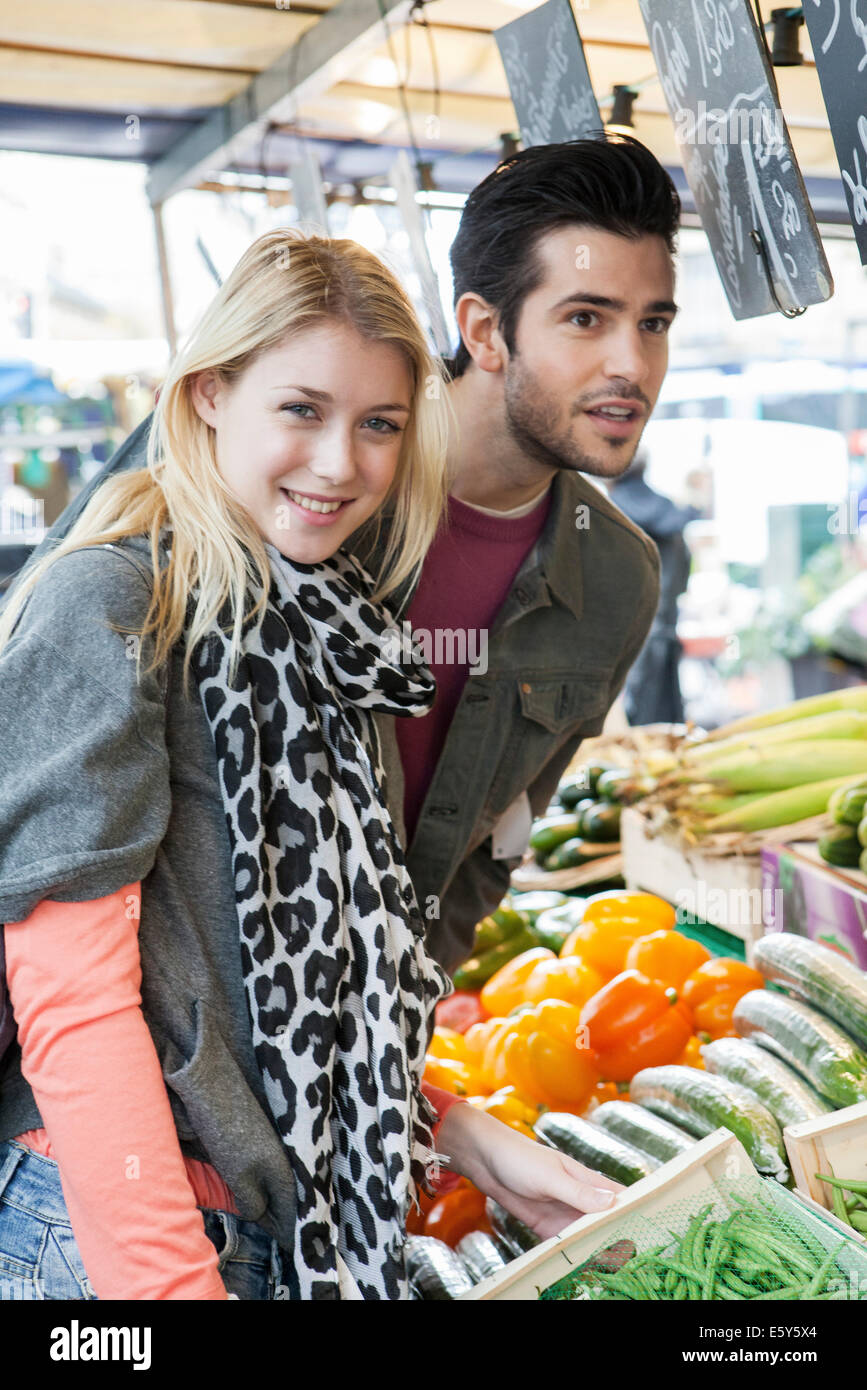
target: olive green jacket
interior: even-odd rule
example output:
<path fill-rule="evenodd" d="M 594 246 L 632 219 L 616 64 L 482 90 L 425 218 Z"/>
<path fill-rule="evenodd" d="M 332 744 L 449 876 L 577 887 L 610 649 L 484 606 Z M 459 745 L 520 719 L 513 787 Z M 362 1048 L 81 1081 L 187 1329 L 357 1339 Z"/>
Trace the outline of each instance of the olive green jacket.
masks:
<path fill-rule="evenodd" d="M 562 773 L 583 739 L 598 734 L 650 627 L 659 599 L 659 559 L 655 544 L 582 474 L 563 471 L 554 477 L 552 503 L 543 534 L 521 568 L 488 636 L 488 670 L 468 677 L 407 852 L 409 868 L 428 927 L 431 953 L 450 971 L 471 954 L 475 924 L 501 900 L 518 859 L 493 858 L 491 831 L 512 803 L 526 791 L 533 815 L 543 813 Z M 64 512 L 45 540 L 60 539 L 67 531 L 106 474 L 144 467 L 149 418 L 127 439 L 103 471 Z M 403 778 L 391 719 L 379 721 L 388 777 L 387 796 L 397 825 L 402 830 Z M 363 560 L 371 557 L 360 533 L 355 548 Z"/>

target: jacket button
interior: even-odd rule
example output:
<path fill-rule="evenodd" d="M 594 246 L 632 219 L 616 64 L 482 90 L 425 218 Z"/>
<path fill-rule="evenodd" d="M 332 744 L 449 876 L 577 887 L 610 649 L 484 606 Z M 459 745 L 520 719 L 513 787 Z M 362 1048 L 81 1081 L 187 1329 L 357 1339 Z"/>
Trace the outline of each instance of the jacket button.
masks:
<path fill-rule="evenodd" d="M 532 685 L 528 683 L 522 683 L 521 689 L 523 693 L 528 694 L 532 692 Z"/>
<path fill-rule="evenodd" d="M 430 816 L 445 817 L 450 817 L 456 814 L 458 810 L 457 805 L 442 805 L 430 807 Z"/>
<path fill-rule="evenodd" d="M 515 591 L 515 595 L 518 601 L 522 606 L 526 606 L 530 600 L 529 592 L 523 588 L 519 588 Z"/>

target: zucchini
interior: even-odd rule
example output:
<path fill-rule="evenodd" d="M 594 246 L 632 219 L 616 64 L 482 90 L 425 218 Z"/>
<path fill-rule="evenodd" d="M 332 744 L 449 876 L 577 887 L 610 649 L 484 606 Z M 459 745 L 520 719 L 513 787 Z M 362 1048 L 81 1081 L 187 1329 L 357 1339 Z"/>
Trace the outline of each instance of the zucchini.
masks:
<path fill-rule="evenodd" d="M 508 1261 L 501 1249 L 487 1233 L 480 1231 L 474 1231 L 463 1237 L 456 1246 L 456 1253 L 466 1268 L 474 1284 L 480 1282 L 503 1269 Z"/>
<path fill-rule="evenodd" d="M 566 895 L 554 890 L 540 890 L 516 894 L 512 897 L 511 904 L 514 910 L 523 914 L 529 921 L 534 927 L 541 915 L 551 910 L 570 905 L 570 900 Z"/>
<path fill-rule="evenodd" d="M 595 802 L 581 813 L 581 834 L 586 838 L 593 841 L 615 841 L 619 839 L 621 810 L 620 806 L 605 802 Z"/>
<path fill-rule="evenodd" d="M 486 1200 L 486 1212 L 495 1235 L 501 1244 L 516 1257 L 540 1243 L 540 1237 L 518 1218 L 513 1215 L 489 1196 Z"/>
<path fill-rule="evenodd" d="M 833 1108 L 791 1068 L 774 1054 L 746 1039 L 723 1037 L 703 1047 L 702 1054 L 707 1070 L 745 1087 L 755 1094 L 782 1127 L 818 1118 Z"/>
<path fill-rule="evenodd" d="M 828 947 L 795 934 L 782 932 L 769 934 L 757 942 L 754 948 L 754 965 L 766 979 L 785 988 L 825 1014 L 846 1030 L 859 1045 L 867 1049 L 867 976 L 859 967 Z"/>
<path fill-rule="evenodd" d="M 563 814 L 541 819 L 534 824 L 529 841 L 530 848 L 539 853 L 549 854 L 560 844 L 580 834 L 580 817 L 573 813 Z"/>
<path fill-rule="evenodd" d="M 568 1113 L 547 1112 L 541 1116 L 534 1126 L 534 1132 L 542 1142 L 569 1155 L 580 1163 L 615 1181 L 629 1185 L 650 1174 L 660 1165 L 658 1160 L 640 1152 L 636 1148 L 585 1120 Z"/>
<path fill-rule="evenodd" d="M 775 1054 L 797 1071 L 838 1109 L 867 1099 L 867 1057 L 845 1032 L 815 1009 L 800 1001 L 770 990 L 754 990 L 741 997 L 733 1012 L 733 1023 L 739 1035 L 750 1038 Z"/>
<path fill-rule="evenodd" d="M 749 1090 L 725 1079 L 694 1068 L 673 1064 L 642 1069 L 630 1082 L 630 1098 L 662 1118 L 679 1125 L 701 1139 L 720 1127 L 726 1128 L 739 1139 L 759 1172 L 772 1175 L 783 1183 L 789 1178 L 781 1130 L 776 1120 Z"/>
<path fill-rule="evenodd" d="M 590 1120 L 614 1137 L 632 1146 L 645 1156 L 663 1163 L 692 1147 L 696 1141 L 693 1136 L 635 1103 L 628 1101 L 615 1100 L 605 1102 L 592 1113 Z"/>
<path fill-rule="evenodd" d="M 410 1283 L 418 1298 L 428 1301 L 441 1301 L 458 1299 L 473 1289 L 473 1282 L 463 1262 L 449 1246 L 433 1237 L 419 1236 L 408 1236 L 404 1246 L 405 1263 Z"/>
<path fill-rule="evenodd" d="M 586 774 L 565 779 L 558 785 L 556 796 L 560 804 L 564 809 L 572 811 L 583 801 L 591 801 L 592 797 L 588 795 L 589 789 Z"/>
<path fill-rule="evenodd" d="M 856 830 L 856 834 L 860 845 L 863 847 L 867 847 L 867 815 L 865 815 L 859 823 Z"/>
<path fill-rule="evenodd" d="M 593 790 L 599 799 L 609 802 L 614 802 L 619 800 L 621 794 L 632 779 L 632 775 L 628 770 L 620 768 L 616 769 L 612 768 L 603 772 L 599 777 Z"/>
<path fill-rule="evenodd" d="M 592 842 L 577 836 L 560 844 L 545 856 L 544 867 L 546 871 L 555 871 L 560 869 L 578 867 L 595 859 L 612 853 L 611 842 Z"/>
<path fill-rule="evenodd" d="M 835 825 L 832 829 L 819 836 L 817 843 L 818 852 L 824 861 L 836 867 L 857 867 L 862 846 L 861 847 L 856 829 L 849 825 Z"/>

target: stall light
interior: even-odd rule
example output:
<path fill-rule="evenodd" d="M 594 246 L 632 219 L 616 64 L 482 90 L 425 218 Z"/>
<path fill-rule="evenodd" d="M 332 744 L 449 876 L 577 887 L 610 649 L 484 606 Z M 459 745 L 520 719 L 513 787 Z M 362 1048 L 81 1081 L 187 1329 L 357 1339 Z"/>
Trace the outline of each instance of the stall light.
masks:
<path fill-rule="evenodd" d="M 373 138 L 381 134 L 394 119 L 395 113 L 392 107 L 380 102 L 361 100 L 355 103 L 355 121 L 360 133 Z"/>
<path fill-rule="evenodd" d="M 399 75 L 397 67 L 393 59 L 383 56 L 374 56 L 363 67 L 358 80 L 365 84 L 377 87 L 393 88 L 399 85 Z"/>
<path fill-rule="evenodd" d="M 500 135 L 501 148 L 500 161 L 504 162 L 514 157 L 519 152 L 519 142 L 518 138 L 514 133 L 508 132 Z"/>
<path fill-rule="evenodd" d="M 622 134 L 634 134 L 633 106 L 638 93 L 634 87 L 618 84 L 613 87 L 613 100 L 610 120 L 605 123 L 605 128 L 609 133 Z"/>
<path fill-rule="evenodd" d="M 799 27 L 804 24 L 804 14 L 802 8 L 779 8 L 771 11 L 770 26 L 773 30 L 771 60 L 773 66 L 789 66 L 802 65 L 804 61 L 800 48 Z"/>

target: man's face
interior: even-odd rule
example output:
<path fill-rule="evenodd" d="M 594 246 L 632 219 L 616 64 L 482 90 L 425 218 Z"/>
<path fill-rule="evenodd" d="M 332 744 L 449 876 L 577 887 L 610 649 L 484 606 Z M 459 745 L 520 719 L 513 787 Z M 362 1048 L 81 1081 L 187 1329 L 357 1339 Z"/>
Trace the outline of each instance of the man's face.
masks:
<path fill-rule="evenodd" d="M 505 371 L 505 405 L 509 432 L 523 451 L 545 465 L 611 478 L 622 475 L 635 453 L 644 427 L 658 397 L 668 362 L 668 330 L 675 314 L 673 265 L 663 238 L 651 234 L 635 240 L 576 224 L 549 232 L 537 245 L 536 254 L 544 272 L 542 283 L 523 301 L 515 334 L 515 347 Z"/>

